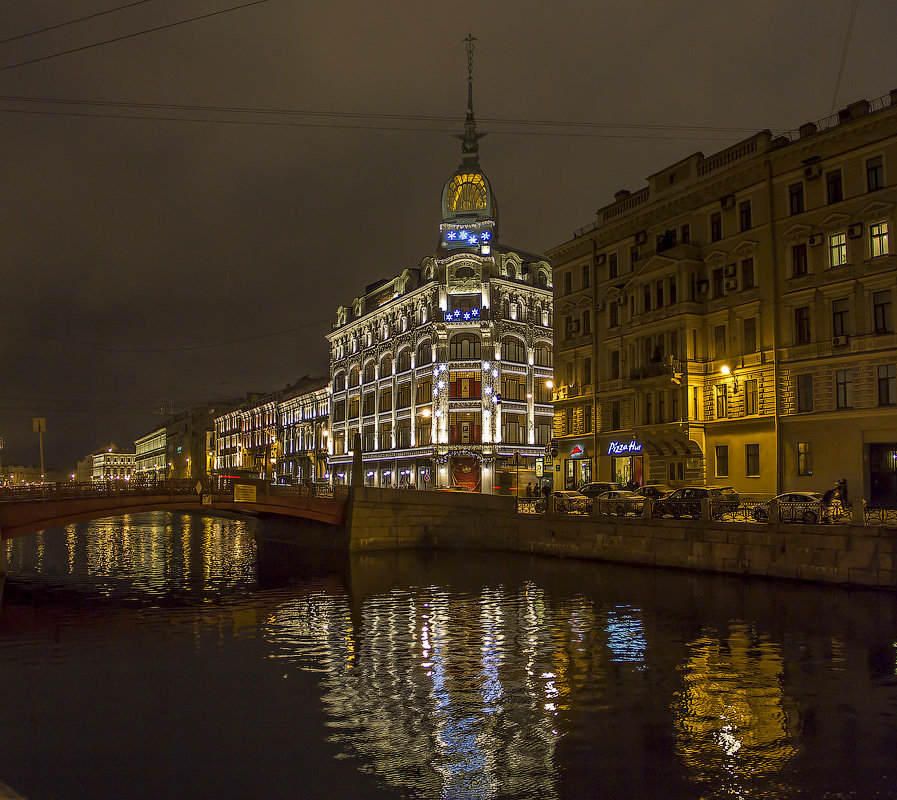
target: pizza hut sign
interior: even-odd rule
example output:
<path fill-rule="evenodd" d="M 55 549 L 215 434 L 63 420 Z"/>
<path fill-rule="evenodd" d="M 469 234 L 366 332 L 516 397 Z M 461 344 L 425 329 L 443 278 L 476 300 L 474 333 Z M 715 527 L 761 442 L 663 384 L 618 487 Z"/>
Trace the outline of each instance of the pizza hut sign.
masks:
<path fill-rule="evenodd" d="M 617 456 L 638 453 L 642 452 L 642 445 L 634 439 L 628 442 L 619 442 L 613 441 L 609 443 L 607 454 Z"/>

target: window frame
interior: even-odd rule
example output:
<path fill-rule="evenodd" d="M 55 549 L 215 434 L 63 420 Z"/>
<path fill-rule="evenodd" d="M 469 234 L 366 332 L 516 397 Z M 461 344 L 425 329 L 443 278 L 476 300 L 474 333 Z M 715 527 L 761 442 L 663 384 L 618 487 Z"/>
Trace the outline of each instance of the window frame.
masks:
<path fill-rule="evenodd" d="M 847 236 L 846 232 L 833 233 L 827 237 L 828 243 L 829 267 L 833 269 L 848 265 L 847 240 Z"/>
<path fill-rule="evenodd" d="M 752 477 L 759 478 L 761 474 L 760 447 L 760 443 L 745 443 L 745 473 L 746 477 Z"/>

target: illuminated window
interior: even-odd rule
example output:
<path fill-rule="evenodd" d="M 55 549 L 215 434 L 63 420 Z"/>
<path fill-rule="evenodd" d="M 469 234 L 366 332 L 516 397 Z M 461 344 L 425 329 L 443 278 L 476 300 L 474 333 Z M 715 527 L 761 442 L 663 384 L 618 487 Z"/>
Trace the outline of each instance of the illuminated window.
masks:
<path fill-rule="evenodd" d="M 476 173 L 457 175 L 453 178 L 447 192 L 446 211 L 453 213 L 485 209 L 487 204 L 487 191 L 483 175 Z"/>
<path fill-rule="evenodd" d="M 889 254 L 888 229 L 887 221 L 870 225 L 870 255 L 872 258 Z"/>
<path fill-rule="evenodd" d="M 479 359 L 481 354 L 481 345 L 479 337 L 473 334 L 460 334 L 451 339 L 449 347 L 449 358 L 458 360 Z"/>
<path fill-rule="evenodd" d="M 507 338 L 502 343 L 502 360 L 508 362 L 525 364 L 527 360 L 527 354 L 525 344 L 521 341 L 515 338 Z"/>
<path fill-rule="evenodd" d="M 718 385 L 716 388 L 716 413 L 717 419 L 725 419 L 728 415 L 728 396 L 727 387 L 724 385 Z"/>
<path fill-rule="evenodd" d="M 812 442 L 797 442 L 797 468 L 798 475 L 805 476 L 811 476 L 813 473 L 812 458 Z"/>
<path fill-rule="evenodd" d="M 833 268 L 845 265 L 847 262 L 847 249 L 846 234 L 842 233 L 829 236 L 829 246 L 830 266 Z"/>

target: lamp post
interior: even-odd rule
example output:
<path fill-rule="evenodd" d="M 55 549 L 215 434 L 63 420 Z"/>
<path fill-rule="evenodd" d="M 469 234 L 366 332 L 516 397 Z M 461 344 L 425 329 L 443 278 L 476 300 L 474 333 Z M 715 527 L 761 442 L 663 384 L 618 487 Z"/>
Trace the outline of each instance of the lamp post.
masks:
<path fill-rule="evenodd" d="M 43 441 L 43 434 L 46 429 L 46 418 L 33 418 L 33 430 L 39 434 L 40 464 L 40 472 L 41 482 L 43 482 L 45 473 L 44 464 Z"/>

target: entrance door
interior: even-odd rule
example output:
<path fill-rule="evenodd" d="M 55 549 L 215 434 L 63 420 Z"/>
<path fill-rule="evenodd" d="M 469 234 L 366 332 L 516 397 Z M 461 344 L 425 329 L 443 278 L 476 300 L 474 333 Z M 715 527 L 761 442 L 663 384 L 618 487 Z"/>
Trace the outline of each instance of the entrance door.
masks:
<path fill-rule="evenodd" d="M 468 422 L 461 422 L 461 443 L 468 444 L 466 443 L 471 443 L 472 439 L 471 435 L 472 431 L 472 423 Z"/>

